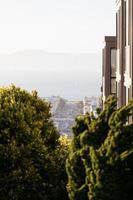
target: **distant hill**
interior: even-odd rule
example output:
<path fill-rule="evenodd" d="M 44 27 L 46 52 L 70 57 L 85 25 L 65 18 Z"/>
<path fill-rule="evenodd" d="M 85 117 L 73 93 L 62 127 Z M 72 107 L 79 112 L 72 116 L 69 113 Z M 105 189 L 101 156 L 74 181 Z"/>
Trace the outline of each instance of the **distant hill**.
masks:
<path fill-rule="evenodd" d="M 8 55 L 0 55 L 0 85 L 6 85 L 12 83 L 14 83 L 25 88 L 29 90 L 34 89 L 38 90 L 41 96 L 48 96 L 57 95 L 62 96 L 69 99 L 81 99 L 85 96 L 95 95 L 93 96 L 99 95 L 100 91 L 101 77 L 101 58 L 100 54 L 95 53 L 89 54 L 80 54 L 58 53 L 49 53 L 42 50 L 27 50 L 29 51 L 16 52 L 12 54 Z"/>
<path fill-rule="evenodd" d="M 52 97 L 46 98 L 47 101 L 51 103 L 52 109 L 53 119 L 61 135 L 62 134 L 66 134 L 70 136 L 72 135 L 72 127 L 73 127 L 75 123 L 75 119 L 77 115 L 83 114 L 83 101 L 69 101 L 62 98 L 58 96 L 54 96 Z"/>

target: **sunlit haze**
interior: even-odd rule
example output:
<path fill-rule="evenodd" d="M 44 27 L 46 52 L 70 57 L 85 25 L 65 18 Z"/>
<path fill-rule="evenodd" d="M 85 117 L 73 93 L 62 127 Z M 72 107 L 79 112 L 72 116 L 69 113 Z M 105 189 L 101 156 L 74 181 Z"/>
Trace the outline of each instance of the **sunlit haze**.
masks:
<path fill-rule="evenodd" d="M 115 35 L 115 0 L 67 0 L 0 0 L 0 85 L 6 85 L 12 82 L 29 90 L 34 89 L 38 89 L 40 96 L 60 95 L 66 98 L 78 99 L 88 95 L 100 95 L 101 59 L 101 53 L 103 45 L 104 35 Z M 47 59 L 46 58 L 49 53 L 52 56 Z M 50 64 L 48 62 L 52 59 L 54 63 Z M 75 61 L 77 58 L 79 54 L 79 61 Z M 32 64 L 35 60 L 35 63 L 32 69 Z M 85 56 L 86 63 L 83 61 Z M 38 59 L 39 59 L 43 62 L 41 63 Z M 71 57 L 76 55 L 76 57 Z"/>

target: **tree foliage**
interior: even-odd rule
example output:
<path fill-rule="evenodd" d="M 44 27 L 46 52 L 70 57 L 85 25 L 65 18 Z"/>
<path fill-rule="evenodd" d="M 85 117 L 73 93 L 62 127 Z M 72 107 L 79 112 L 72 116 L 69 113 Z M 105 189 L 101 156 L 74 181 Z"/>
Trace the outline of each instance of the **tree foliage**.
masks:
<path fill-rule="evenodd" d="M 67 155 L 65 151 L 60 152 L 62 148 L 59 141 L 59 135 L 55 127 L 51 118 L 50 106 L 47 102 L 42 99 L 38 97 L 37 92 L 32 92 L 31 94 L 26 91 L 16 87 L 13 85 L 9 87 L 0 88 L 0 199 L 3 200 L 29 200 L 55 200 L 60 199 L 65 196 L 64 200 L 68 199 L 65 187 L 66 182 L 67 178 L 65 172 L 65 159 Z M 61 157 L 62 155 L 56 152 L 64 153 L 64 159 L 60 164 Z"/>
<path fill-rule="evenodd" d="M 132 115 L 133 101 L 132 101 L 127 105 L 121 108 L 116 109 L 116 101 L 115 97 L 111 96 L 107 99 L 105 105 L 105 109 L 101 112 L 97 118 L 91 117 L 88 113 L 84 116 L 78 117 L 76 120 L 76 126 L 73 128 L 74 136 L 71 147 L 71 150 L 66 164 L 68 179 L 67 189 L 71 200 L 131 200 L 133 194 L 132 190 L 133 186 L 132 177 L 133 179 L 133 123 L 127 123 L 129 116 Z"/>

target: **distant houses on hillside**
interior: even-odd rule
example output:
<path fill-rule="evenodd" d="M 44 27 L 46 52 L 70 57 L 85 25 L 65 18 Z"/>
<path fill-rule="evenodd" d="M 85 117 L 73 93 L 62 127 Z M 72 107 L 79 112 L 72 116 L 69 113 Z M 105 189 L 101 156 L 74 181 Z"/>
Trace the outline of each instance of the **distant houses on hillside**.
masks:
<path fill-rule="evenodd" d="M 51 111 L 53 115 L 53 119 L 61 135 L 62 134 L 66 134 L 70 136 L 72 136 L 72 127 L 73 127 L 75 123 L 75 119 L 78 115 L 82 115 L 86 113 L 87 112 L 93 112 L 95 116 L 96 112 L 96 108 L 98 107 L 99 102 L 99 98 L 93 97 L 86 97 L 81 101 L 72 101 L 64 99 L 58 96 L 53 96 L 51 97 L 47 97 L 46 100 L 51 103 Z"/>

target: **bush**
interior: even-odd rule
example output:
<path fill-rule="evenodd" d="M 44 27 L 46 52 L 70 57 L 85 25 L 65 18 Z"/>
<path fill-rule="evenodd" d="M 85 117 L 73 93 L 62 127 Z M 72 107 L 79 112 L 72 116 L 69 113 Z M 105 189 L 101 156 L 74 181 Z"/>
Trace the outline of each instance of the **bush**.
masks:
<path fill-rule="evenodd" d="M 133 187 L 132 176 L 133 178 L 133 123 L 129 124 L 127 121 L 128 117 L 132 114 L 133 104 L 132 100 L 128 105 L 116 110 L 116 101 L 115 97 L 111 96 L 107 99 L 105 106 L 105 110 L 99 114 L 97 118 L 92 118 L 89 114 L 80 117 L 76 119 L 76 125 L 73 130 L 74 136 L 71 147 L 71 151 L 67 160 L 66 166 L 67 170 L 68 178 L 68 182 L 67 189 L 71 200 L 80 200 L 78 199 L 87 200 L 131 200 L 133 195 L 132 189 Z"/>

